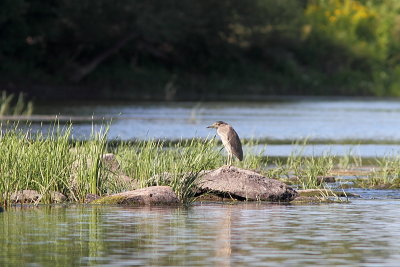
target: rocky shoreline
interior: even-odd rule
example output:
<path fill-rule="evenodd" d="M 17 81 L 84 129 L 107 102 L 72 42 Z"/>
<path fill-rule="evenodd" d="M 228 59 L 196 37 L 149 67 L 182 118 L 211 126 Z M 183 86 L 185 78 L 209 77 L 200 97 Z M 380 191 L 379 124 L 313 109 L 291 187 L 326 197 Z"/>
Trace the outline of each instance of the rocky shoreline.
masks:
<path fill-rule="evenodd" d="M 296 190 L 284 183 L 278 180 L 265 177 L 257 172 L 232 166 L 224 166 L 214 170 L 204 171 L 200 173 L 194 186 L 195 193 L 194 196 L 195 201 L 259 201 L 291 203 L 292 202 L 296 203 L 321 201 L 321 189 L 309 190 Z M 177 205 L 181 202 L 178 197 L 170 186 L 152 186 L 144 188 L 140 188 L 136 180 L 127 176 L 122 172 L 119 164 L 114 154 L 104 154 L 102 158 L 102 163 L 111 171 L 117 174 L 116 179 L 122 179 L 126 182 L 129 182 L 134 190 L 103 196 L 88 194 L 85 199 L 85 204 L 146 205 Z M 10 201 L 13 204 L 38 204 L 43 196 L 38 192 L 34 190 L 22 190 L 11 194 Z M 67 202 L 67 197 L 59 192 L 51 192 L 50 197 L 53 203 L 62 203 Z M 355 195 L 348 194 L 341 192 L 333 192 L 329 196 L 349 197 L 358 197 Z M 329 193 L 324 192 L 328 197 Z"/>

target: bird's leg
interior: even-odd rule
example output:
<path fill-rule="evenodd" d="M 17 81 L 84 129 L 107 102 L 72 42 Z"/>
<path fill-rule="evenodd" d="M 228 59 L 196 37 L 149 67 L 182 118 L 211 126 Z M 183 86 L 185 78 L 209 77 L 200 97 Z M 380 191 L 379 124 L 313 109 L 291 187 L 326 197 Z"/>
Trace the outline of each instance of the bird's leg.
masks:
<path fill-rule="evenodd" d="M 228 157 L 228 166 L 231 167 L 232 165 L 232 156 L 229 152 Z"/>

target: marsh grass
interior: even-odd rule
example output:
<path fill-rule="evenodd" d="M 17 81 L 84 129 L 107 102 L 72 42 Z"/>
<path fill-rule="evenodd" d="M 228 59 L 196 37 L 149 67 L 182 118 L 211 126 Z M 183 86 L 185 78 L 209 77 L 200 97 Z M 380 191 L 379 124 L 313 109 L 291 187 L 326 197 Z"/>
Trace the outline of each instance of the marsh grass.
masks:
<path fill-rule="evenodd" d="M 361 157 L 354 152 L 353 149 L 350 149 L 344 156 L 339 158 L 338 163 L 338 168 L 343 169 L 347 169 L 355 167 L 359 167 L 363 165 L 363 161 Z"/>
<path fill-rule="evenodd" d="M 57 122 L 45 133 L 40 131 L 34 132 L 29 128 L 16 126 L 12 128 L 8 125 L 0 130 L 0 203 L 9 204 L 12 193 L 27 189 L 38 191 L 42 197 L 37 203 L 53 203 L 52 192 L 61 192 L 71 201 L 83 202 L 87 194 L 105 195 L 132 189 L 130 184 L 118 178 L 119 173 L 115 173 L 103 166 L 102 159 L 103 155 L 110 151 L 114 152 L 121 166 L 122 172 L 137 181 L 140 187 L 156 185 L 167 185 L 171 186 L 181 201 L 187 203 L 193 201 L 195 193 L 195 185 L 202 172 L 223 166 L 226 160 L 226 155 L 221 152 L 221 145 L 215 138 L 182 140 L 178 142 L 171 143 L 167 141 L 147 140 L 134 143 L 123 142 L 109 149 L 107 137 L 108 126 L 92 132 L 91 136 L 86 140 L 82 141 L 74 139 L 72 135 L 72 125 L 60 126 Z M 261 155 L 253 154 L 250 148 L 243 162 L 235 161 L 234 165 L 244 168 L 259 169 L 263 161 Z"/>
<path fill-rule="evenodd" d="M 195 192 L 194 188 L 198 177 L 201 172 L 208 169 L 214 168 L 222 163 L 222 157 L 216 148 L 216 139 L 192 139 L 176 143 L 171 146 L 162 141 L 149 140 L 140 142 L 137 146 L 122 145 L 118 150 L 117 154 L 122 166 L 123 171 L 129 176 L 135 178 L 139 183 L 141 187 L 157 185 L 167 185 L 171 186 L 181 201 L 186 203 L 192 200 Z"/>
<path fill-rule="evenodd" d="M 72 159 L 69 154 L 69 143 L 68 138 L 72 129 L 69 127 L 63 129 L 59 128 L 55 128 L 47 134 L 20 131 L 16 128 L 12 130 L 1 131 L 0 138 L 0 197 L 3 203 L 9 203 L 11 193 L 25 189 L 31 189 L 36 190 L 44 196 L 40 201 L 43 203 L 51 203 L 50 191 L 59 191 L 65 193 L 64 186 L 69 174 Z"/>
<path fill-rule="evenodd" d="M 156 185 L 167 185 L 172 187 L 182 203 L 189 203 L 195 199 L 196 183 L 204 171 L 218 168 L 226 164 L 226 153 L 218 139 L 214 138 L 181 140 L 179 141 L 145 140 L 137 142 L 111 142 L 107 141 L 108 126 L 93 131 L 88 140 L 77 140 L 71 135 L 73 125 L 60 126 L 57 122 L 46 133 L 6 126 L 0 132 L 0 203 L 9 205 L 12 193 L 26 189 L 37 190 L 43 197 L 37 201 L 43 203 L 54 203 L 52 192 L 61 192 L 71 201 L 83 202 L 87 194 L 105 195 L 133 189 L 133 184 L 118 178 L 122 173 L 134 179 L 139 188 Z M 270 178 L 277 178 L 297 185 L 299 189 L 313 189 L 330 190 L 318 177 L 329 175 L 338 159 L 328 154 L 318 157 L 304 157 L 303 153 L 306 143 L 298 144 L 298 148 L 285 160 L 278 159 L 271 163 L 269 158 L 263 155 L 269 151 L 265 145 L 262 149 L 256 141 L 244 141 L 245 154 L 243 162 L 233 161 L 234 166 L 258 171 Z M 380 166 L 368 179 L 371 185 L 400 184 L 400 158 L 394 159 L 388 158 L 379 162 Z M 103 155 L 109 152 L 114 152 L 121 167 L 121 174 L 109 169 L 102 163 Z M 341 167 L 350 166 L 350 162 L 361 161 L 349 155 L 340 161 Z"/>
<path fill-rule="evenodd" d="M 33 102 L 31 101 L 26 101 L 23 92 L 19 93 L 17 98 L 15 101 L 15 95 L 13 94 L 7 94 L 6 90 L 1 92 L 0 103 L 0 116 L 9 115 L 17 116 L 18 115 L 24 115 L 28 116 L 32 115 L 33 111 Z"/>
<path fill-rule="evenodd" d="M 75 147 L 69 151 L 73 154 L 73 168 L 70 175 L 70 180 L 72 180 L 68 185 L 70 194 L 73 199 L 79 201 L 83 201 L 85 196 L 88 194 L 101 195 L 106 192 L 108 187 L 106 183 L 107 179 L 103 179 L 105 171 L 101 163 L 102 157 L 106 150 L 107 146 L 107 134 L 110 126 L 95 131 L 93 128 L 89 140 L 75 142 Z"/>
<path fill-rule="evenodd" d="M 75 142 L 72 148 L 71 135 L 72 125 L 61 127 L 57 124 L 53 124 L 55 125 L 46 133 L 21 130 L 16 125 L 14 129 L 2 130 L 0 133 L 0 203 L 6 204 L 10 203 L 10 198 L 12 193 L 22 190 L 29 189 L 38 191 L 42 197 L 38 202 L 43 203 L 53 203 L 52 192 L 60 192 L 69 197 L 70 200 L 76 200 L 81 201 L 87 193 L 101 194 L 105 192 L 105 188 L 100 182 L 100 178 L 102 169 L 99 165 L 99 160 L 105 149 L 106 139 L 106 134 L 101 132 L 92 137 L 90 141 L 84 142 Z"/>
<path fill-rule="evenodd" d="M 321 183 L 320 177 L 329 175 L 334 166 L 335 157 L 327 153 L 321 156 L 304 156 L 304 150 L 308 140 L 304 140 L 302 143 L 295 143 L 296 147 L 285 162 L 278 160 L 274 161 L 274 167 L 268 169 L 265 173 L 266 176 L 270 178 L 279 178 L 288 183 L 296 183 L 300 189 L 309 189 L 322 188 L 326 185 L 322 182 Z"/>
<path fill-rule="evenodd" d="M 354 186 L 358 187 L 367 188 L 383 189 L 390 188 L 400 188 L 400 155 L 393 155 L 380 159 L 376 159 L 377 167 L 372 169 L 372 171 L 368 174 L 366 178 L 359 178 L 354 181 Z"/>

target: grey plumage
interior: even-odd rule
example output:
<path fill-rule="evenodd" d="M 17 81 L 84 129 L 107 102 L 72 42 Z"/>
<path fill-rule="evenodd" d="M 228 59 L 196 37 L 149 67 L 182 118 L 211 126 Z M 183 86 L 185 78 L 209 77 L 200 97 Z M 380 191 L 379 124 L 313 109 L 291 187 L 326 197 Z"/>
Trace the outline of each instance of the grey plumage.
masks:
<path fill-rule="evenodd" d="M 215 128 L 217 129 L 217 133 L 220 137 L 224 146 L 228 153 L 228 164 L 231 165 L 232 161 L 232 154 L 236 157 L 241 161 L 243 160 L 243 156 L 242 145 L 239 137 L 235 130 L 232 127 L 232 126 L 222 121 L 218 121 L 213 124 L 207 127 L 208 128 Z"/>

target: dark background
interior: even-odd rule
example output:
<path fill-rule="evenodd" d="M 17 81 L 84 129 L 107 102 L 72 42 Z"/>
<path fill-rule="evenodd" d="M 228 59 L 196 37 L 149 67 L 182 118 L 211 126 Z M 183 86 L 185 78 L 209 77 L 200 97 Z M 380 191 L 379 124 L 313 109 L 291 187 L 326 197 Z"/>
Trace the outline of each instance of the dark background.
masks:
<path fill-rule="evenodd" d="M 15 92 L 22 91 L 39 100 L 57 99 L 132 100 L 209 100 L 254 99 L 279 95 L 400 96 L 400 1 L 392 0 L 378 1 L 324 0 L 204 0 L 200 1 L 184 0 L 94 0 L 1 0 L 0 8 L 0 89 Z"/>

